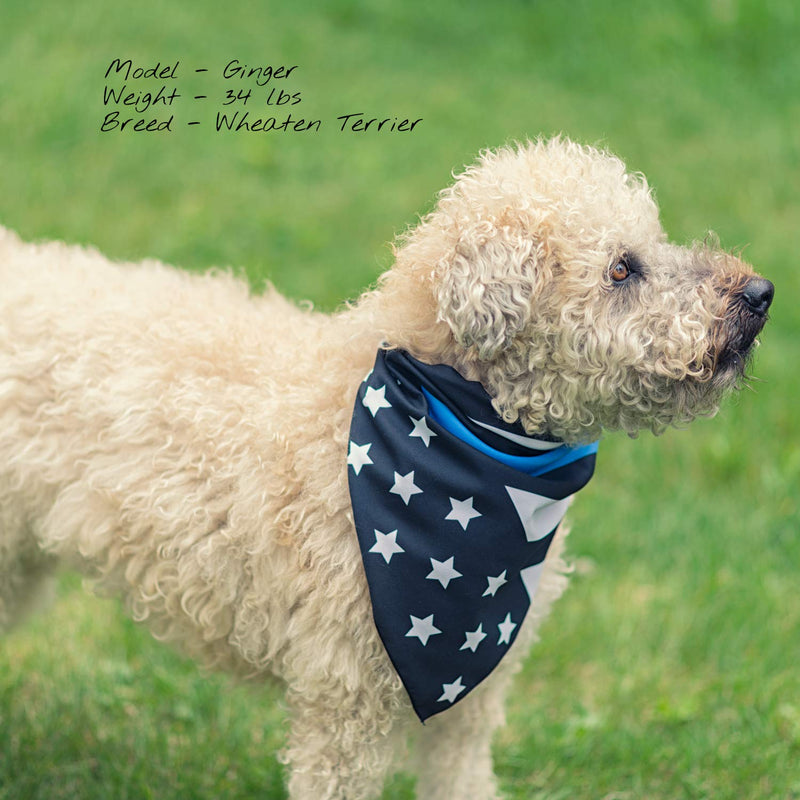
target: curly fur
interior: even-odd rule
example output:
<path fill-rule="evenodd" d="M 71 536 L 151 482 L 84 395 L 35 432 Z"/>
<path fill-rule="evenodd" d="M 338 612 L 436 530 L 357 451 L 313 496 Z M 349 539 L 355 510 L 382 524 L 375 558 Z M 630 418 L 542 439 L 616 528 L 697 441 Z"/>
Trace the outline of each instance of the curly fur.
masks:
<path fill-rule="evenodd" d="M 63 561 L 94 577 L 100 590 L 122 595 L 133 617 L 207 666 L 253 677 L 275 676 L 286 684 L 292 725 L 284 757 L 290 767 L 289 790 L 293 800 L 359 800 L 377 795 L 397 748 L 411 733 L 418 741 L 418 796 L 424 800 L 497 797 L 489 749 L 492 731 L 502 723 L 504 693 L 541 620 L 566 585 L 562 530 L 550 552 L 533 609 L 510 654 L 478 690 L 424 727 L 418 724 L 375 631 L 350 510 L 345 460 L 354 392 L 382 342 L 433 363 L 446 363 L 484 384 L 503 418 L 572 442 L 594 439 L 604 430 L 658 430 L 715 411 L 722 394 L 739 380 L 752 340 L 764 322 L 743 311 L 740 297 L 751 268 L 711 244 L 683 248 L 667 243 L 648 184 L 611 155 L 556 138 L 485 153 L 440 195 L 436 209 L 397 242 L 395 265 L 357 303 L 330 317 L 296 307 L 271 290 L 257 298 L 228 274 L 191 275 L 151 261 L 136 265 L 111 263 L 95 251 L 56 243 L 30 245 L 0 230 L 0 629 L 20 619 L 55 562 Z M 641 267 L 623 286 L 612 283 L 608 268 L 625 255 Z"/>

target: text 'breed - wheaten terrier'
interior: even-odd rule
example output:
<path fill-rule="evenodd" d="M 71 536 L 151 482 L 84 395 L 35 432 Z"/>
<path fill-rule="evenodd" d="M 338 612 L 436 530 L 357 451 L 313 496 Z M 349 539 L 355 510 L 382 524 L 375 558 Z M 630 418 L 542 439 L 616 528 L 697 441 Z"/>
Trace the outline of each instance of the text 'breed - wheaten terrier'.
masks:
<path fill-rule="evenodd" d="M 292 800 L 357 800 L 378 795 L 396 748 L 412 737 L 419 799 L 480 800 L 497 797 L 490 756 L 491 734 L 503 720 L 503 696 L 543 617 L 565 586 L 561 520 L 571 495 L 589 480 L 601 432 L 654 430 L 714 413 L 723 394 L 741 382 L 750 350 L 765 321 L 774 287 L 739 259 L 708 244 L 682 248 L 667 242 L 647 182 L 606 153 L 559 139 L 486 153 L 441 194 L 436 209 L 400 240 L 394 266 L 357 303 L 332 316 L 298 308 L 273 291 L 251 298 L 245 285 L 226 274 L 195 276 L 155 263 L 113 264 L 94 251 L 57 243 L 29 245 L 0 228 L 0 628 L 11 626 L 32 605 L 59 560 L 93 577 L 102 591 L 121 594 L 134 618 L 206 665 L 244 675 L 278 678 L 287 688 L 291 727 L 285 754 Z"/>

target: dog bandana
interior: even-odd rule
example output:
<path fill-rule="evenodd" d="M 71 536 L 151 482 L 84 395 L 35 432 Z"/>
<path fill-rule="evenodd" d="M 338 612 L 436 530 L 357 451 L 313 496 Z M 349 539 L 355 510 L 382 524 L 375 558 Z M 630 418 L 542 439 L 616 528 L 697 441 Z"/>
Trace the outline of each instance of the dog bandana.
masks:
<path fill-rule="evenodd" d="M 575 447 L 528 437 L 520 423 L 510 424 L 501 421 L 481 383 L 466 380 L 448 365 L 426 365 L 400 350 L 379 351 L 373 369 L 358 390 L 352 421 L 347 461 L 352 507 L 378 633 L 421 721 L 461 700 L 493 670 L 515 639 L 537 588 L 546 553 L 573 493 L 584 486 L 593 474 L 597 444 Z"/>

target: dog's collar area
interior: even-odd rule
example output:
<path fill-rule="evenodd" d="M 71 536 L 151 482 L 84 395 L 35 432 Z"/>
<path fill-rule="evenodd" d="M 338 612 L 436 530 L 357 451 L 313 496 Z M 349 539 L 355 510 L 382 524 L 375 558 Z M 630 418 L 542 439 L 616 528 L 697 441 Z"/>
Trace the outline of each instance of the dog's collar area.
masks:
<path fill-rule="evenodd" d="M 481 437 L 465 425 L 447 405 L 431 395 L 426 389 L 422 388 L 423 394 L 428 402 L 429 417 L 462 442 L 498 461 L 524 473 L 535 476 L 565 466 L 586 456 L 597 452 L 598 444 L 594 443 L 580 447 L 572 447 L 559 442 L 546 442 L 529 437 L 523 437 L 518 435 L 470 418 L 470 422 L 477 425 L 483 430 L 487 429 L 507 441 L 509 437 L 514 437 L 511 441 L 535 455 L 514 455 L 492 447 Z"/>
<path fill-rule="evenodd" d="M 410 384 L 416 392 L 422 391 L 433 416 L 450 431 L 468 431 L 474 439 L 483 442 L 485 446 L 501 453 L 513 456 L 527 456 L 536 455 L 561 447 L 564 443 L 545 437 L 531 437 L 520 422 L 507 423 L 497 413 L 492 404 L 492 399 L 480 382 L 466 379 L 456 370 L 448 365 L 440 364 L 432 365 L 421 362 L 403 350 L 386 350 L 382 355 L 388 368 L 397 374 L 397 380 L 402 384 Z"/>

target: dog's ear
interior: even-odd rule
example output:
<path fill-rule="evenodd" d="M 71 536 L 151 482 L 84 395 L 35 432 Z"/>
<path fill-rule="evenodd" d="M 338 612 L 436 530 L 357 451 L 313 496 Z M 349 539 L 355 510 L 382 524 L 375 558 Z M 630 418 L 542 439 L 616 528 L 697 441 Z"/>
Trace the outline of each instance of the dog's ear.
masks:
<path fill-rule="evenodd" d="M 438 264 L 437 296 L 439 319 L 448 324 L 456 340 L 461 346 L 472 349 L 480 359 L 489 359 L 508 345 L 525 327 L 530 319 L 533 304 L 542 282 L 541 265 L 543 246 L 509 227 L 497 227 L 484 224 L 461 233 L 454 247 Z"/>

